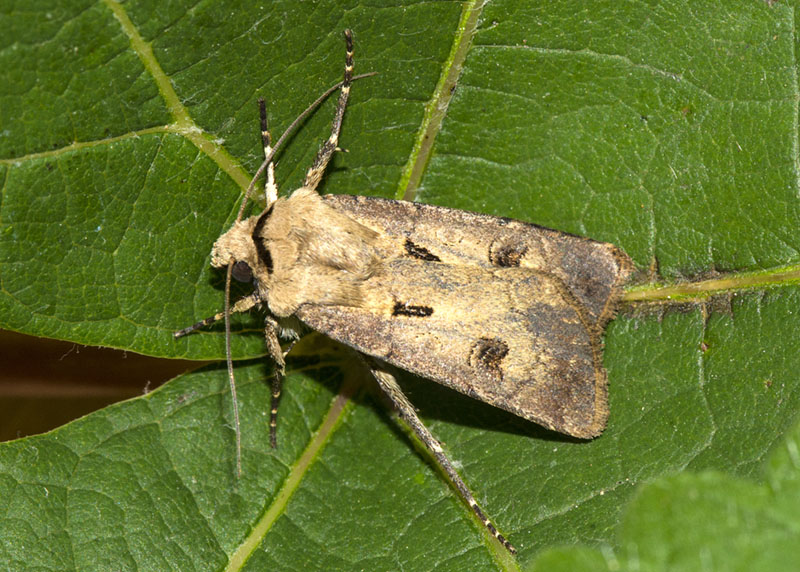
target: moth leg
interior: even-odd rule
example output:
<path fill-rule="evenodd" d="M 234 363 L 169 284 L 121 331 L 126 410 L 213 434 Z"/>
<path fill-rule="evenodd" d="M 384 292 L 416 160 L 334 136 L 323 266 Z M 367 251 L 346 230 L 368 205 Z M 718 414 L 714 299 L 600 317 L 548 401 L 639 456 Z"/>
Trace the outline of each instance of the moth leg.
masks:
<path fill-rule="evenodd" d="M 261 135 L 265 160 L 272 153 L 271 138 L 268 128 L 265 100 L 260 97 L 258 101 L 260 115 Z M 270 161 L 265 171 L 265 198 L 267 207 L 277 200 L 278 194 L 278 189 L 275 181 L 274 166 L 274 162 Z"/>
<path fill-rule="evenodd" d="M 270 433 L 270 444 L 272 448 L 277 448 L 277 417 L 283 379 L 285 374 L 285 356 L 288 351 L 284 352 L 281 347 L 278 336 L 279 326 L 276 320 L 270 316 L 266 318 L 265 334 L 267 350 L 271 358 L 275 363 L 275 371 L 271 385 Z"/>
<path fill-rule="evenodd" d="M 174 338 L 180 338 L 192 332 L 205 327 L 221 320 L 224 318 L 224 312 L 219 312 L 214 315 L 204 319 L 194 324 L 173 333 Z M 260 303 L 260 299 L 257 292 L 253 293 L 238 300 L 233 306 L 230 311 L 231 314 L 245 312 L 251 309 Z"/>
<path fill-rule="evenodd" d="M 492 535 L 496 537 L 501 544 L 513 554 L 516 554 L 516 550 L 504 536 L 499 533 L 491 521 L 487 518 L 470 491 L 457 472 L 438 441 L 430 432 L 418 417 L 414 408 L 398 384 L 394 376 L 382 368 L 375 361 L 365 357 L 372 373 L 382 390 L 390 399 L 401 417 L 412 429 L 416 435 L 432 453 L 462 497 Z"/>
<path fill-rule="evenodd" d="M 271 358 L 275 363 L 275 373 L 272 379 L 271 390 L 270 431 L 270 444 L 272 448 L 277 448 L 277 418 L 283 380 L 285 376 L 285 358 L 294 346 L 298 340 L 292 340 L 286 350 L 283 350 L 280 344 L 278 334 L 280 327 L 278 323 L 272 316 L 268 316 L 265 320 L 265 327 L 266 347 Z"/>
<path fill-rule="evenodd" d="M 353 45 L 352 32 L 348 29 L 343 32 L 346 40 L 346 58 L 344 78 L 331 129 L 331 133 L 328 140 L 321 146 L 312 165 L 307 172 L 303 186 L 314 190 L 316 189 L 327 166 L 334 153 L 338 148 L 338 140 L 344 113 L 348 101 L 353 75 Z"/>

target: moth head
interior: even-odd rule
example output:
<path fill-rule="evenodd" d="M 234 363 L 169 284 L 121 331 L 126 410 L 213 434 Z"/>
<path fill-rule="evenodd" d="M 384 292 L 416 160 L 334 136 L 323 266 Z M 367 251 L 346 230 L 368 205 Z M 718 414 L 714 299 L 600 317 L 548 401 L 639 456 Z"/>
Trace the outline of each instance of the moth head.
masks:
<path fill-rule="evenodd" d="M 252 236 L 257 217 L 253 217 L 237 222 L 215 242 L 211 255 L 211 265 L 218 268 L 227 267 L 230 263 L 234 263 L 234 277 L 238 280 L 243 277 L 247 282 L 252 276 L 253 270 L 257 268 L 258 257 Z"/>

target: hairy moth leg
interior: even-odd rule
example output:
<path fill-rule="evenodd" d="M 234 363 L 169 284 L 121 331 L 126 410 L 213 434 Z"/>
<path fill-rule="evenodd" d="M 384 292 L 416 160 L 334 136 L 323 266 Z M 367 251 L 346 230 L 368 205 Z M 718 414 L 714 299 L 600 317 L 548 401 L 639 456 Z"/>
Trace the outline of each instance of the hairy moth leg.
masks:
<path fill-rule="evenodd" d="M 266 347 L 270 357 L 275 363 L 275 371 L 271 386 L 270 434 L 270 444 L 272 448 L 277 448 L 277 439 L 276 435 L 278 407 L 280 399 L 282 383 L 285 373 L 285 356 L 288 352 L 284 352 L 279 342 L 278 333 L 280 328 L 276 320 L 270 316 L 265 319 L 265 331 Z"/>
<path fill-rule="evenodd" d="M 434 456 L 462 497 L 493 536 L 512 554 L 516 554 L 516 550 L 487 517 L 445 453 L 438 440 L 432 435 L 419 418 L 413 406 L 403 392 L 393 375 L 381 367 L 375 360 L 362 355 L 372 373 L 382 390 L 391 401 L 401 417 L 411 428 L 419 439 Z"/>
<path fill-rule="evenodd" d="M 258 102 L 260 115 L 261 135 L 265 160 L 271 156 L 273 150 L 271 146 L 271 137 L 268 129 L 266 107 L 264 98 L 259 98 Z M 267 208 L 278 199 L 278 188 L 275 181 L 274 166 L 274 161 L 270 160 L 265 171 L 265 199 Z"/>
<path fill-rule="evenodd" d="M 347 29 L 343 32 L 346 40 L 346 58 L 344 79 L 341 85 L 341 90 L 334 117 L 329 138 L 320 148 L 312 165 L 307 172 L 303 186 L 314 190 L 316 189 L 327 166 L 334 153 L 338 148 L 338 140 L 344 113 L 348 101 L 353 75 L 353 40 L 351 30 Z"/>
<path fill-rule="evenodd" d="M 285 376 L 285 358 L 299 339 L 294 339 L 289 342 L 287 349 L 283 350 L 280 344 L 278 334 L 281 329 L 277 321 L 273 317 L 269 316 L 265 320 L 265 336 L 267 349 L 270 357 L 275 363 L 275 373 L 271 385 L 270 435 L 270 444 L 272 448 L 277 448 L 277 418 L 283 380 Z"/>
<path fill-rule="evenodd" d="M 270 430 L 270 444 L 272 448 L 277 448 L 277 417 L 283 380 L 285 373 L 285 357 L 289 350 L 283 351 L 278 340 L 279 325 L 273 317 L 269 316 L 265 320 L 265 336 L 268 353 L 275 363 L 275 372 L 271 385 Z M 266 106 L 264 98 L 259 98 L 258 102 L 259 108 L 262 143 L 265 161 L 272 155 L 271 138 L 268 128 Z M 274 168 L 274 162 L 270 160 L 265 171 L 265 185 L 264 189 L 266 205 L 267 208 L 278 199 L 278 188 L 275 181 Z"/>
<path fill-rule="evenodd" d="M 173 337 L 177 339 L 187 335 L 192 332 L 222 320 L 225 314 L 223 311 L 206 318 L 194 324 L 173 333 Z M 261 302 L 257 290 L 251 294 L 240 299 L 236 302 L 230 310 L 231 313 L 240 313 L 247 312 Z"/>

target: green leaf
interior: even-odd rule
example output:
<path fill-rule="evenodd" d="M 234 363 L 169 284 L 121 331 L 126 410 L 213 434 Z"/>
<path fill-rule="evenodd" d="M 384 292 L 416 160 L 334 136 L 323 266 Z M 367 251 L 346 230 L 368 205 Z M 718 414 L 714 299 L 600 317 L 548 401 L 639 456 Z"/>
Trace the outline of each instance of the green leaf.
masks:
<path fill-rule="evenodd" d="M 682 473 L 660 478 L 639 490 L 625 513 L 621 527 L 620 552 L 618 559 L 605 557 L 601 552 L 582 549 L 551 549 L 537 558 L 533 570 L 555 570 L 569 563 L 570 570 L 580 571 L 617 570 L 696 570 L 700 569 L 764 571 L 793 569 L 800 558 L 800 548 L 796 541 L 800 528 L 798 513 L 798 484 L 800 480 L 800 464 L 797 453 L 800 436 L 800 424 L 797 424 L 771 454 L 767 463 L 766 483 L 757 483 L 715 471 L 696 473 Z"/>
<path fill-rule="evenodd" d="M 0 445 L 0 558 L 10 569 L 141 570 L 277 569 L 476 570 L 634 565 L 633 541 L 654 568 L 669 563 L 670 537 L 718 547 L 720 531 L 737 530 L 737 555 L 796 530 L 793 505 L 769 497 L 795 477 L 789 460 L 771 462 L 770 489 L 752 483 L 800 410 L 798 253 L 800 246 L 794 4 L 762 2 L 666 2 L 651 6 L 577 2 L 403 3 L 153 3 L 103 1 L 0 6 L 0 326 L 18 332 L 170 358 L 215 361 L 145 396 L 118 404 L 46 434 Z M 265 97 L 274 136 L 280 133 L 315 96 L 342 78 L 345 27 L 355 30 L 357 73 L 380 72 L 354 85 L 340 144 L 350 152 L 336 156 L 322 191 L 413 199 L 520 219 L 618 244 L 631 255 L 640 271 L 622 314 L 605 333 L 611 416 L 605 435 L 586 443 L 565 438 L 421 379 L 402 379 L 408 394 L 494 522 L 520 550 L 517 561 L 506 555 L 369 389 L 358 364 L 321 336 L 311 336 L 293 351 L 281 405 L 278 450 L 268 446 L 270 366 L 262 359 L 237 364 L 243 445 L 243 475 L 237 479 L 222 328 L 210 328 L 175 342 L 172 332 L 220 310 L 222 276 L 208 267 L 210 246 L 235 217 L 239 198 L 261 158 L 256 99 Z M 289 139 L 278 160 L 277 179 L 284 194 L 297 187 L 330 126 L 334 101 L 328 101 Z M 260 318 L 252 315 L 235 323 L 233 354 L 239 361 L 264 355 Z M 723 506 L 734 506 L 748 526 L 711 524 Z M 673 520 L 647 516 L 665 502 Z M 679 504 L 690 492 L 707 501 Z"/>

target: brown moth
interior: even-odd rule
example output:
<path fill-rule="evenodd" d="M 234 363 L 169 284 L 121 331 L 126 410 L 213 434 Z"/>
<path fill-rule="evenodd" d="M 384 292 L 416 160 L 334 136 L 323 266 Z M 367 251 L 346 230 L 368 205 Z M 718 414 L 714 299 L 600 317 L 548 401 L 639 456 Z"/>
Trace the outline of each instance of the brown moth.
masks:
<path fill-rule="evenodd" d="M 260 215 L 238 221 L 214 243 L 211 265 L 228 268 L 228 275 L 254 284 L 254 292 L 221 313 L 176 333 L 176 338 L 235 313 L 258 307 L 266 312 L 266 346 L 278 368 L 273 383 L 271 441 L 274 447 L 277 406 L 286 357 L 278 339 L 298 340 L 305 325 L 359 351 L 379 385 L 420 440 L 428 447 L 468 504 L 493 535 L 512 553 L 516 551 L 488 520 L 438 442 L 423 424 L 386 365 L 396 366 L 561 433 L 586 439 L 602 433 L 608 416 L 606 373 L 602 364 L 602 332 L 614 314 L 621 287 L 633 268 L 629 258 L 618 247 L 514 220 L 410 202 L 358 196 L 321 195 L 315 190 L 335 150 L 353 76 L 352 33 L 346 30 L 347 51 L 344 81 L 327 91 L 301 117 L 336 88 L 342 87 L 330 135 L 319 151 L 300 188 L 284 199 L 277 196 L 264 103 L 260 101 L 265 154 L 267 207 Z"/>

